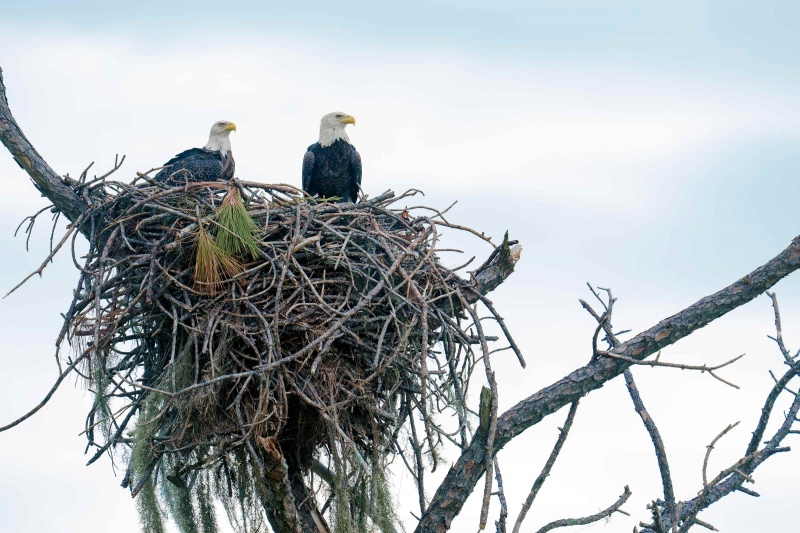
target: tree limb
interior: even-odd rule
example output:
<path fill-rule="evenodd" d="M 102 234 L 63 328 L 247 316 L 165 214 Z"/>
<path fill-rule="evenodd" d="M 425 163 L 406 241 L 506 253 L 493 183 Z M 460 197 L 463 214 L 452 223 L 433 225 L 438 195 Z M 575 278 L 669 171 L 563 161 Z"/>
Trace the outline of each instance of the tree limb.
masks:
<path fill-rule="evenodd" d="M 800 239 L 795 238 L 787 248 L 767 263 L 725 288 L 699 301 L 622 344 L 610 353 L 641 360 L 699 329 L 736 308 L 750 301 L 770 288 L 783 278 L 800 268 Z M 623 373 L 633 363 L 613 358 L 599 357 L 560 380 L 523 400 L 498 418 L 495 453 L 524 430 L 548 416 Z M 416 528 L 416 533 L 441 532 L 447 531 L 485 470 L 485 452 L 482 438 L 473 438 L 446 476 Z"/>
<path fill-rule="evenodd" d="M 73 223 L 83 214 L 89 210 L 90 206 L 77 192 L 48 165 L 25 136 L 11 113 L 3 80 L 2 68 L 0 68 L 0 141 L 9 151 L 19 166 L 28 173 L 35 187 L 60 211 Z"/>

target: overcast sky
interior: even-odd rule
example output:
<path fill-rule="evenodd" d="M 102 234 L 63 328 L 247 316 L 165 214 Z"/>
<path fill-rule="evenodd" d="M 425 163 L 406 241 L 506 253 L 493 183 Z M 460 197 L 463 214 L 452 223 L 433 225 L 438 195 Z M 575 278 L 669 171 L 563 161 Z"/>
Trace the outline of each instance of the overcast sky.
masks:
<path fill-rule="evenodd" d="M 299 185 L 302 154 L 317 138 L 319 117 L 336 109 L 356 116 L 359 124 L 348 132 L 362 156 L 366 193 L 422 188 L 427 204 L 445 207 L 458 199 L 452 218 L 500 239 L 505 229 L 524 246 L 517 272 L 492 295 L 529 362 L 522 372 L 511 355 L 497 356 L 501 411 L 588 361 L 594 324 L 577 302 L 588 295 L 585 282 L 612 288 L 618 299 L 615 327 L 636 333 L 735 280 L 780 252 L 798 232 L 800 140 L 800 4 L 793 2 L 541 2 L 405 1 L 383 6 L 376 2 L 303 2 L 270 7 L 258 2 L 135 2 L 32 0 L 0 4 L 0 61 L 14 114 L 29 139 L 58 173 L 77 175 L 93 160 L 100 171 L 112 165 L 116 153 L 129 157 L 117 177 L 127 180 L 189 147 L 202 145 L 214 120 L 233 120 L 239 127 L 232 140 L 240 178 Z M 746 352 L 746 358 L 723 375 L 742 386 L 738 392 L 704 376 L 666 369 L 634 368 L 641 393 L 664 438 L 679 498 L 690 499 L 700 489 L 704 448 L 729 422 L 743 422 L 714 450 L 710 470 L 723 469 L 743 452 L 771 383 L 768 370 L 781 371 L 780 354 L 768 338 L 774 328 L 769 298 L 761 297 L 664 352 L 666 361 L 712 364 Z M 71 382 L 34 418 L 0 437 L 0 532 L 139 531 L 133 503 L 106 459 L 86 468 L 82 430 L 91 395 Z M 614 502 L 627 483 L 634 494 L 624 508 L 632 515 L 578 530 L 628 532 L 649 514 L 644 505 L 661 494 L 652 447 L 619 378 L 584 399 L 569 442 L 522 528 L 530 533 L 552 519 L 588 515 Z M 39 402 L 56 377 L 53 346 L 77 276 L 68 253 L 0 305 L 0 426 Z M 755 474 L 760 500 L 736 493 L 700 517 L 729 533 L 786 529 L 800 495 L 800 451 L 773 458 Z M 4 293 L 43 261 L 49 235 L 44 223 L 35 231 L 29 253 L 13 231 L 20 219 L 46 204 L 6 152 L 0 152 L 0 181 L 5 200 L 0 216 L 0 292 Z M 512 522 L 567 416 L 561 411 L 515 440 L 499 455 Z M 787 344 L 800 349 L 800 275 L 778 284 Z M 416 500 L 408 476 L 396 477 L 401 515 L 412 528 Z M 475 497 L 456 520 L 452 531 L 475 531 L 480 499 Z M 486 256 L 488 246 L 451 237 L 471 255 Z"/>

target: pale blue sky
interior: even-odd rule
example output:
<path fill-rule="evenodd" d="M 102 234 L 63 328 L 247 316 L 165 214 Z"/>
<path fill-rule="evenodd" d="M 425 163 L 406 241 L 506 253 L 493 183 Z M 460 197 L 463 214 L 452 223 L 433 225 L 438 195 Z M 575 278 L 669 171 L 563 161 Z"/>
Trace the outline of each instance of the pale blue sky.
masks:
<path fill-rule="evenodd" d="M 414 187 L 426 190 L 425 203 L 443 207 L 460 200 L 451 217 L 499 238 L 506 229 L 524 245 L 518 271 L 494 295 L 530 364 L 522 373 L 513 361 L 497 360 L 501 409 L 586 362 L 593 324 L 577 303 L 587 281 L 613 288 L 620 299 L 616 326 L 641 330 L 740 277 L 778 253 L 800 230 L 797 202 L 800 197 L 800 4 L 793 2 L 308 2 L 270 6 L 259 2 L 3 2 L 0 7 L 0 58 L 14 113 L 30 139 L 59 173 L 77 174 L 91 161 L 104 170 L 117 152 L 129 155 L 119 179 L 159 165 L 177 151 L 204 143 L 211 122 L 228 118 L 240 126 L 232 141 L 241 178 L 298 184 L 301 153 L 315 140 L 320 115 L 338 108 L 359 118 L 349 135 L 364 159 L 364 187 L 371 194 Z M 768 299 L 762 297 L 665 352 L 669 360 L 714 363 L 746 351 L 749 355 L 728 376 L 744 386 L 737 392 L 689 373 L 636 369 L 641 391 L 664 435 L 682 499 L 696 493 L 705 445 L 727 424 L 742 419 L 742 428 L 714 452 L 719 469 L 743 447 L 770 383 L 767 368 L 780 369 L 778 354 L 766 337 L 773 325 Z M 129 521 L 113 530 L 137 532 L 133 506 L 106 462 L 83 468 L 82 424 L 88 397 L 69 385 L 30 423 L 0 436 L 0 532 L 107 531 L 117 515 Z M 626 509 L 633 514 L 589 530 L 628 531 L 647 514 L 644 504 L 658 495 L 658 478 L 646 436 L 621 384 L 614 381 L 585 400 L 571 441 L 523 530 L 534 531 L 549 519 L 588 514 L 612 502 L 627 482 L 635 493 Z M 55 377 L 51 346 L 76 279 L 67 254 L 0 306 L 0 425 L 34 406 Z M 746 533 L 787 523 L 787 504 L 800 498 L 800 454 L 777 457 L 757 476 L 760 501 L 739 494 L 708 513 L 707 520 L 729 533 Z M 0 218 L 0 292 L 13 286 L 40 264 L 48 233 L 40 226 L 29 254 L 11 234 L 19 219 L 43 203 L 14 162 L 0 151 L 0 179 L 6 200 Z M 513 518 L 563 421 L 561 413 L 521 437 L 500 456 Z M 800 276 L 779 283 L 787 341 L 800 349 Z M 409 478 L 398 478 L 402 517 L 415 510 Z M 477 505 L 467 506 L 454 531 L 474 530 Z M 447 236 L 469 253 L 484 257 L 486 247 Z"/>
<path fill-rule="evenodd" d="M 180 1 L 142 0 L 131 2 L 37 0 L 13 1 L 3 3 L 3 19 L 24 25 L 43 24 L 81 31 L 119 33 L 164 42 L 192 34 L 205 36 L 210 41 L 247 33 L 271 33 L 296 35 L 332 42 L 406 49 L 446 48 L 468 53 L 529 60 L 602 60 L 636 59 L 648 63 L 675 63 L 688 65 L 714 61 L 716 67 L 737 69 L 741 63 L 771 65 L 779 69 L 800 52 L 800 41 L 795 24 L 800 12 L 797 2 L 719 1 L 678 0 L 670 2 L 613 1 L 535 1 L 525 2 L 456 0 L 387 2 L 335 2 L 315 0 L 300 2 L 266 2 L 254 0 L 208 1 Z"/>

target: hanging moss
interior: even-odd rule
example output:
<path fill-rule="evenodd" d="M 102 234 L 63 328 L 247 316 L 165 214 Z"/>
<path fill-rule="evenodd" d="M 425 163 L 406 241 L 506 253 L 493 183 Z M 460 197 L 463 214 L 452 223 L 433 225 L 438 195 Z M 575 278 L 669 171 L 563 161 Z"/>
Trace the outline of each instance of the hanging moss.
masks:
<path fill-rule="evenodd" d="M 195 511 L 191 494 L 186 486 L 179 486 L 172 480 L 168 477 L 166 482 L 161 482 L 162 495 L 169 511 L 170 515 L 181 533 L 201 533 L 195 515 Z M 177 483 L 182 483 L 178 479 Z"/>
<path fill-rule="evenodd" d="M 155 484 L 150 478 L 143 486 L 136 499 L 137 508 L 142 528 L 142 533 L 165 533 L 164 523 L 155 490 Z"/>
<path fill-rule="evenodd" d="M 375 526 L 383 533 L 396 533 L 396 527 L 400 522 L 396 514 L 395 507 L 395 499 L 390 489 L 390 485 L 386 476 L 387 466 L 381 461 L 373 463 L 372 476 L 372 492 L 370 496 L 370 517 Z"/>
<path fill-rule="evenodd" d="M 198 481 L 196 490 L 197 504 L 197 514 L 202 533 L 218 533 L 218 526 L 216 516 L 214 509 L 214 502 L 213 497 L 207 483 L 201 479 Z"/>

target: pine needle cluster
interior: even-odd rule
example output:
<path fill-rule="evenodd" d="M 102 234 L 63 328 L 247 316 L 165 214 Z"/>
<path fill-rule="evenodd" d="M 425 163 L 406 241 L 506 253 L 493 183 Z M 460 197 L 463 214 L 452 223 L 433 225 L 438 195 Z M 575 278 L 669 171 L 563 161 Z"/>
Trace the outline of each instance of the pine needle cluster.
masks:
<path fill-rule="evenodd" d="M 248 212 L 245 206 L 238 188 L 232 186 L 223 200 L 216 217 L 217 226 L 216 240 L 219 247 L 232 256 L 241 258 L 258 259 L 260 250 L 259 239 L 259 228 Z"/>
<path fill-rule="evenodd" d="M 193 278 L 194 286 L 201 292 L 212 295 L 218 291 L 224 278 L 232 277 L 242 272 L 242 265 L 229 253 L 216 243 L 214 239 L 204 227 L 197 230 L 195 262 Z"/>

